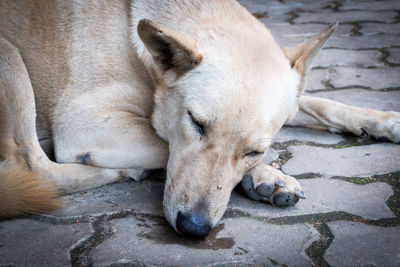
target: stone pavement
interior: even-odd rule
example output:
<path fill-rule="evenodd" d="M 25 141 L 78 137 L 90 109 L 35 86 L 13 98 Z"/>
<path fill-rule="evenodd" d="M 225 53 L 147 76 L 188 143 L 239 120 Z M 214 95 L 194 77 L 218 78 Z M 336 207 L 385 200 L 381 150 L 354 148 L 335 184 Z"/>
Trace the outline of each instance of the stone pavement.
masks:
<path fill-rule="evenodd" d="M 181 237 L 171 230 L 162 215 L 162 174 L 139 183 L 131 181 L 114 184 L 86 192 L 63 197 L 65 208 L 50 214 L 38 215 L 28 218 L 0 222 L 0 265 L 74 266 L 89 265 L 107 266 L 156 265 L 215 265 L 324 266 L 400 266 L 400 145 L 374 140 L 365 140 L 348 135 L 338 135 L 299 128 L 284 128 L 277 137 L 267 160 L 282 168 L 284 172 L 299 178 L 308 197 L 292 208 L 280 209 L 246 199 L 239 191 L 233 193 L 227 212 L 219 224 L 205 240 L 196 240 Z M 318 32 L 336 19 L 341 23 L 338 30 L 315 63 L 308 80 L 307 93 L 365 107 L 400 111 L 400 2 L 396 0 L 379 1 L 367 0 L 352 1 L 348 0 L 285 0 L 281 1 L 241 0 L 243 4 L 264 23 L 268 25 L 281 45 L 292 45 Z"/>

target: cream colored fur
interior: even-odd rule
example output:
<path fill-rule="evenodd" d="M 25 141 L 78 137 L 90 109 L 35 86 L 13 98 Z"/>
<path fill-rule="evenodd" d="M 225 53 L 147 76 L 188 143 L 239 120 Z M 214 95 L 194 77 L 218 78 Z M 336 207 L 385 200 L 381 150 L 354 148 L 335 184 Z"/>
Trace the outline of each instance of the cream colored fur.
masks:
<path fill-rule="evenodd" d="M 22 124 L 12 119 L 10 123 L 17 129 L 15 133 L 29 149 L 25 154 L 17 151 L 18 155 L 29 162 L 30 168 L 61 193 L 70 193 L 117 181 L 125 176 L 140 180 L 147 169 L 167 168 L 167 178 L 164 197 L 164 210 L 167 219 L 176 230 L 177 212 L 201 212 L 214 226 L 223 215 L 232 190 L 245 174 L 250 177 L 255 188 L 263 183 L 276 186 L 274 193 L 263 200 L 273 203 L 279 194 L 291 195 L 296 201 L 303 196 L 300 185 L 296 180 L 261 162 L 275 135 L 283 125 L 294 117 L 298 109 L 312 116 L 311 126 L 322 126 L 333 131 L 349 131 L 359 135 L 362 128 L 371 135 L 384 136 L 395 142 L 400 142 L 400 114 L 392 112 L 370 111 L 312 97 L 300 97 L 305 85 L 305 75 L 313 58 L 338 25 L 333 25 L 304 44 L 283 50 L 277 45 L 268 29 L 234 0 L 174 0 L 94 1 L 28 0 L 24 1 L 4 0 L 0 2 L 0 35 L 18 49 L 24 63 L 2 65 L 0 72 L 27 68 L 27 73 L 20 72 L 26 83 L 20 89 L 22 95 L 13 97 L 23 106 L 31 106 L 31 113 L 36 108 L 36 131 L 33 126 L 27 131 L 18 131 Z M 38 139 L 51 144 L 46 156 L 38 144 Z M 35 123 L 34 116 L 24 116 L 23 123 Z M 304 126 L 306 122 L 295 120 L 291 123 Z M 204 135 L 200 129 L 196 123 L 203 124 Z M 2 100 L 8 102 L 11 98 L 2 96 Z M 48 160 L 53 157 L 57 163 Z"/>

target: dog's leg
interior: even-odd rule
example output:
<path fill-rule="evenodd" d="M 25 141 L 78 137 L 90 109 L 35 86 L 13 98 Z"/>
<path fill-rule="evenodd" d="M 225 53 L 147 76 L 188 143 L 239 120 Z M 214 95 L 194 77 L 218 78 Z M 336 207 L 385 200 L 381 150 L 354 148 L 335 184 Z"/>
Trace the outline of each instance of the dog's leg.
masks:
<path fill-rule="evenodd" d="M 120 111 L 118 107 L 110 111 L 100 105 L 96 105 L 96 103 L 109 101 L 112 96 L 104 101 L 104 95 L 99 92 L 103 89 L 98 89 L 98 94 L 92 93 L 89 99 L 84 96 L 77 96 L 78 100 L 71 101 L 69 108 L 70 112 L 60 116 L 59 121 L 60 128 L 53 128 L 54 135 L 55 157 L 57 162 L 62 163 L 78 163 L 98 167 L 116 169 L 129 169 L 146 170 L 166 168 L 169 154 L 168 144 L 157 136 L 149 118 L 142 117 L 130 112 Z M 107 87 L 104 91 L 115 92 L 119 89 L 116 85 L 111 88 Z M 79 102 L 85 102 L 85 105 L 75 105 L 74 101 Z M 79 116 L 79 122 L 75 120 Z M 131 177 L 137 180 L 137 177 Z"/>
<path fill-rule="evenodd" d="M 300 112 L 295 117 L 288 125 L 295 126 L 316 127 L 326 129 L 332 132 L 349 132 L 362 137 L 367 137 L 372 136 L 377 138 L 384 137 L 396 143 L 400 142 L 400 112 L 382 111 L 371 109 L 361 108 L 344 104 L 326 99 L 308 96 L 301 96 L 299 100 L 299 108 Z"/>
<path fill-rule="evenodd" d="M 306 198 L 299 183 L 296 179 L 283 173 L 275 168 L 265 164 L 261 163 L 249 171 L 242 179 L 242 186 L 243 190 L 248 197 L 254 200 L 268 202 L 279 207 L 284 207 L 291 206 L 297 203 L 300 198 Z"/>
<path fill-rule="evenodd" d="M 85 190 L 91 188 L 118 181 L 126 177 L 140 177 L 144 170 L 133 170 L 122 168 L 102 168 L 80 164 L 60 164 L 50 161 L 41 147 L 36 132 L 36 113 L 33 90 L 27 71 L 17 48 L 1 37 L 0 38 L 0 108 L 1 106 L 0 119 L 0 160 L 3 160 L 2 167 L 2 171 L 8 168 L 19 169 L 22 171 L 32 172 L 32 176 L 39 174 L 40 179 L 49 183 L 62 194 L 77 191 Z M 14 177 L 2 177 L 0 174 L 0 180 L 7 178 L 12 179 Z M 111 136 L 115 133 L 109 133 Z"/>

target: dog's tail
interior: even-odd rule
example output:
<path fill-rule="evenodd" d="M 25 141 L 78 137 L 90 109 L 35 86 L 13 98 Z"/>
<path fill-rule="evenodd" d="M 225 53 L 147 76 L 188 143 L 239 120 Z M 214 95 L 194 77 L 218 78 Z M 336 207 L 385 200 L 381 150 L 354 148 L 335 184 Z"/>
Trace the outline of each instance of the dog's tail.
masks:
<path fill-rule="evenodd" d="M 11 44 L 0 36 L 0 217 L 11 217 L 48 211 L 59 207 L 60 203 L 56 199 L 56 191 L 51 186 L 41 179 L 39 174 L 34 172 L 32 166 L 38 158 L 47 160 L 46 156 L 41 148 L 36 135 L 35 108 L 33 91 L 27 71 L 18 50 Z"/>
<path fill-rule="evenodd" d="M 43 181 L 35 172 L 24 169 L 17 165 L 5 166 L 1 166 L 6 164 L 0 164 L 0 171 L 0 217 L 13 217 L 30 214 L 46 212 L 61 207 L 60 203 L 56 199 L 56 195 L 55 190 Z"/>

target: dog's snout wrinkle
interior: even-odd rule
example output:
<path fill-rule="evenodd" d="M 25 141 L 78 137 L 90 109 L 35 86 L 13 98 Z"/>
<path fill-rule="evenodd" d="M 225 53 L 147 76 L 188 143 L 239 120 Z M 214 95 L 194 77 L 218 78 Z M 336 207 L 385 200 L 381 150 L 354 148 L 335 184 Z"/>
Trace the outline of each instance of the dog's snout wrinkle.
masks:
<path fill-rule="evenodd" d="M 176 227 L 178 231 L 179 232 L 186 235 L 198 237 L 204 237 L 208 235 L 211 229 L 212 228 L 211 223 L 207 222 L 205 218 L 202 215 L 198 214 L 190 214 L 192 213 L 185 214 L 180 213 L 182 212 L 178 212 Z"/>

